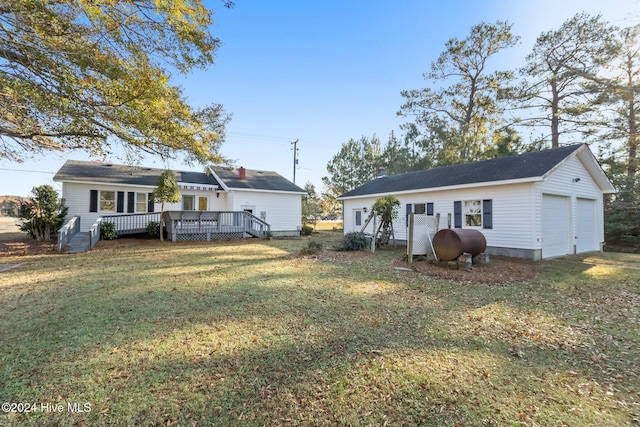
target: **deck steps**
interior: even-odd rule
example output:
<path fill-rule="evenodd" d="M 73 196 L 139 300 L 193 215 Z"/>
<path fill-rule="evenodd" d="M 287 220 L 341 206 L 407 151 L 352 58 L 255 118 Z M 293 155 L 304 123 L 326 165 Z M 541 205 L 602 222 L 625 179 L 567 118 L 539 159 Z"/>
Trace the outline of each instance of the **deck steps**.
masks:
<path fill-rule="evenodd" d="M 73 237 L 69 243 L 66 247 L 64 251 L 66 253 L 79 253 L 88 251 L 90 248 L 90 236 L 89 232 L 77 232 Z"/>

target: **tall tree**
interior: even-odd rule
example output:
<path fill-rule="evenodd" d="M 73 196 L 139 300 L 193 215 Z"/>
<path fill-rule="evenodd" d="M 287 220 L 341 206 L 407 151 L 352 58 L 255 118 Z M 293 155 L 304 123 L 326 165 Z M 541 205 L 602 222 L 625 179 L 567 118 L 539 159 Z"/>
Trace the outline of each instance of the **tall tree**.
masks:
<path fill-rule="evenodd" d="M 605 77 L 598 77 L 593 81 L 602 89 L 603 114 L 607 119 L 605 123 L 604 142 L 601 146 L 601 160 L 608 168 L 608 174 L 618 189 L 618 194 L 607 199 L 605 205 L 605 232 L 608 240 L 640 244 L 640 135 L 639 131 L 640 123 L 640 25 L 621 29 L 617 34 L 617 46 L 615 58 L 609 63 Z"/>
<path fill-rule="evenodd" d="M 579 133 L 583 137 L 592 134 L 597 126 L 597 120 L 593 115 L 597 93 L 590 85 L 590 77 L 596 76 L 610 57 L 613 44 L 613 32 L 611 27 L 602 20 L 600 15 L 596 16 L 580 13 L 563 23 L 559 29 L 542 33 L 537 39 L 532 52 L 526 58 L 526 66 L 520 71 L 526 78 L 517 101 L 522 105 L 529 115 L 521 123 L 526 125 L 547 127 L 552 147 L 558 147 L 563 134 Z"/>
<path fill-rule="evenodd" d="M 618 177 L 619 184 L 624 193 L 639 193 L 638 170 L 640 166 L 640 25 L 635 26 L 621 29 L 618 33 L 618 46 L 616 55 L 607 68 L 609 77 L 596 80 L 603 89 L 606 106 L 610 107 L 610 113 L 606 122 L 606 140 L 612 142 L 613 152 L 618 152 L 622 167 L 623 176 Z"/>
<path fill-rule="evenodd" d="M 379 169 L 383 164 L 381 157 L 382 151 L 381 141 L 374 134 L 370 139 L 364 136 L 358 140 L 352 139 L 342 145 L 340 150 L 330 161 L 327 165 L 327 171 L 329 175 L 322 178 L 323 182 L 327 188 L 327 192 L 336 197 L 346 192 L 375 178 Z"/>
<path fill-rule="evenodd" d="M 472 28 L 469 36 L 462 40 L 454 38 L 447 41 L 445 50 L 431 66 L 431 72 L 423 74 L 426 81 L 439 89 L 426 88 L 401 91 L 406 101 L 400 108 L 399 116 L 415 116 L 415 123 L 422 128 L 429 141 L 439 146 L 438 151 L 442 153 L 441 165 L 480 159 L 484 150 L 491 146 L 492 132 L 499 127 L 502 115 L 502 107 L 498 96 L 510 83 L 513 77 L 513 71 L 491 71 L 489 60 L 501 50 L 517 45 L 519 38 L 511 33 L 511 24 L 499 21 L 494 24 L 480 23 Z"/>
<path fill-rule="evenodd" d="M 170 84 L 170 76 L 175 73 L 186 73 L 195 68 L 203 68 L 212 63 L 219 42 L 207 29 L 212 22 L 211 13 L 203 5 L 202 0 L 167 1 L 163 0 L 111 1 L 76 0 L 4 0 L 0 5 L 0 157 L 19 161 L 34 153 L 56 150 L 82 149 L 94 154 L 109 152 L 112 145 L 118 143 L 130 150 L 172 156 L 176 152 L 184 152 L 188 159 L 202 162 L 219 160 L 218 151 L 223 139 L 227 117 L 219 104 L 197 109 L 189 106 L 180 89 Z"/>

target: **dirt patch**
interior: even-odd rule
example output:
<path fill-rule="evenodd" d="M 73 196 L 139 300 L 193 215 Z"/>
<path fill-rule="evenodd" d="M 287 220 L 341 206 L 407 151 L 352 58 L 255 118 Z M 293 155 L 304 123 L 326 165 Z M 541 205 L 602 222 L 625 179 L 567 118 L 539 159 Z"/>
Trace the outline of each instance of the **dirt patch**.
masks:
<path fill-rule="evenodd" d="M 395 261 L 394 266 L 406 268 L 410 268 L 414 271 L 426 277 L 442 280 L 447 280 L 460 283 L 471 284 L 503 285 L 526 281 L 534 278 L 536 274 L 533 262 L 524 260 L 501 257 L 492 257 L 490 263 L 485 265 L 474 265 L 472 270 L 460 269 L 451 269 L 447 263 L 440 263 L 424 260 L 415 261 L 410 267 L 408 263 L 401 261 Z"/>

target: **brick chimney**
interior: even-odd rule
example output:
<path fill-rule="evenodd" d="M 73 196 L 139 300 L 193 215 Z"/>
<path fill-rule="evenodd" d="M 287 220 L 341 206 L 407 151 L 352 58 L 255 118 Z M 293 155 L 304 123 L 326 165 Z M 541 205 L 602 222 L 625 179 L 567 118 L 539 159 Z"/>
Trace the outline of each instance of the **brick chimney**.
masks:
<path fill-rule="evenodd" d="M 241 166 L 238 170 L 238 175 L 239 179 L 244 180 L 246 179 L 246 170 L 245 168 Z"/>

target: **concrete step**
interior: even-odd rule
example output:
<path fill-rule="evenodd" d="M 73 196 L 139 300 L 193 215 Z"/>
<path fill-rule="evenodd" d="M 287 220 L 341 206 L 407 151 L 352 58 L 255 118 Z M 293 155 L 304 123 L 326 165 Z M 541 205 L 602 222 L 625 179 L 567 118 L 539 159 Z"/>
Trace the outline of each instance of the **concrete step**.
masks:
<path fill-rule="evenodd" d="M 90 236 L 89 232 L 79 232 L 73 237 L 65 249 L 65 253 L 76 253 L 85 252 L 89 250 L 90 246 Z"/>

